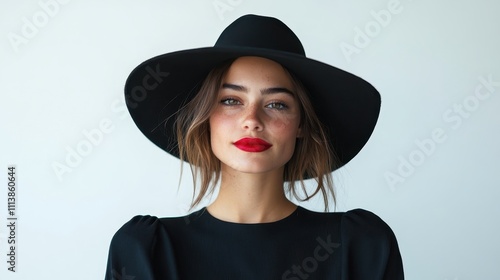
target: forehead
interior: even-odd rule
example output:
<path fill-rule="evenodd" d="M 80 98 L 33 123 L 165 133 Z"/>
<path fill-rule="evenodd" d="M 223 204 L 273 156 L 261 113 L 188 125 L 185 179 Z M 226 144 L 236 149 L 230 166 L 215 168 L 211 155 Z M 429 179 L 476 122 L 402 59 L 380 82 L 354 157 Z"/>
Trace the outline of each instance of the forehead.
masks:
<path fill-rule="evenodd" d="M 292 78 L 282 65 L 272 60 L 260 57 L 251 56 L 239 57 L 232 63 L 224 77 L 223 81 L 225 82 L 238 83 L 244 85 L 250 86 L 253 84 L 259 84 L 262 86 L 277 86 L 286 87 L 292 90 L 293 86 Z"/>

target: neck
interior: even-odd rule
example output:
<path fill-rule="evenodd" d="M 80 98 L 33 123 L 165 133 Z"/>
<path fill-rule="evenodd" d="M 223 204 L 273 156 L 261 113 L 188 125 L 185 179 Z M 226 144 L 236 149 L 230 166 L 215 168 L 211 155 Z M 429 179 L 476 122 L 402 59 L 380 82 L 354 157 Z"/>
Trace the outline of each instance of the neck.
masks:
<path fill-rule="evenodd" d="M 228 172 L 223 170 L 221 173 L 221 183 L 219 193 L 217 197 L 212 204 L 206 208 L 216 218 L 226 221 L 238 223 L 262 223 L 273 222 L 284 218 L 291 214 L 297 207 L 287 199 L 284 193 L 282 172 L 278 172 L 259 174 L 254 174 L 234 172 Z"/>

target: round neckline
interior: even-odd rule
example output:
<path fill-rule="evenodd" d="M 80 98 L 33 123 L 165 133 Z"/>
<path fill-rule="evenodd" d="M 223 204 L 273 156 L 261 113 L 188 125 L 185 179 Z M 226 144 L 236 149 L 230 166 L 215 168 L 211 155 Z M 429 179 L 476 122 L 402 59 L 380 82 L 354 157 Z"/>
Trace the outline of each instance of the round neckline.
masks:
<path fill-rule="evenodd" d="M 238 226 L 259 226 L 274 225 L 283 223 L 288 221 L 294 218 L 299 213 L 301 206 L 297 205 L 296 209 L 288 215 L 278 220 L 270 222 L 256 223 L 240 223 L 222 220 L 214 216 L 204 207 L 200 210 L 200 216 L 206 215 L 209 219 L 218 223 L 222 224 Z"/>

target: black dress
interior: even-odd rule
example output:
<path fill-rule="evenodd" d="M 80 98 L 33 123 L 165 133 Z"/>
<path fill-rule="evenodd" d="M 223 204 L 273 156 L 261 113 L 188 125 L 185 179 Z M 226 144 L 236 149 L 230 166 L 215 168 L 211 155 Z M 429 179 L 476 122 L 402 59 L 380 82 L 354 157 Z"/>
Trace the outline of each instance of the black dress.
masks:
<path fill-rule="evenodd" d="M 402 262 L 397 242 L 392 230 L 377 216 L 370 212 L 358 209 L 342 213 L 321 213 L 313 212 L 299 206 L 290 216 L 276 222 L 255 224 L 241 224 L 222 221 L 214 217 L 204 208 L 187 216 L 172 218 L 159 218 L 148 216 L 136 216 L 117 231 L 111 242 L 106 275 L 106 280 L 168 280 L 172 279 L 189 280 L 202 280 L 206 279 L 225 280 L 249 279 L 254 280 L 286 280 L 318 279 L 367 280 L 386 279 L 395 280 L 404 279 Z"/>

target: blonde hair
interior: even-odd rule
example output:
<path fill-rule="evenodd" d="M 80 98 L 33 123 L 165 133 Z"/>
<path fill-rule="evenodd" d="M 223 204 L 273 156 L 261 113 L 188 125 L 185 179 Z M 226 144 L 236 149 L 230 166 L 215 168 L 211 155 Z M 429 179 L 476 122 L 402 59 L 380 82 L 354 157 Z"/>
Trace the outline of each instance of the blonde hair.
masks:
<path fill-rule="evenodd" d="M 220 178 L 221 165 L 219 159 L 213 154 L 210 143 L 209 119 L 213 110 L 218 103 L 218 95 L 224 77 L 234 60 L 230 60 L 215 68 L 208 74 L 195 97 L 179 110 L 176 120 L 176 128 L 180 160 L 189 162 L 192 173 L 194 191 L 191 209 L 199 204 L 207 193 L 212 193 Z M 297 139 L 294 153 L 284 169 L 283 179 L 288 182 L 287 191 L 300 201 L 307 201 L 320 192 L 322 193 L 325 208 L 327 212 L 329 193 L 335 203 L 335 196 L 331 172 L 339 163 L 329 143 L 327 131 L 317 116 L 309 99 L 305 88 L 295 76 L 283 67 L 291 78 L 294 88 L 295 95 L 301 108 L 301 137 Z M 304 182 L 306 178 L 315 178 L 317 185 L 316 189 L 309 195 Z M 300 188 L 306 197 L 300 198 L 296 182 L 300 182 Z M 198 185 L 197 180 L 200 180 L 200 189 L 198 195 L 194 197 Z"/>

